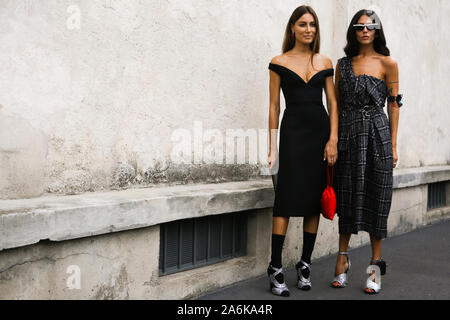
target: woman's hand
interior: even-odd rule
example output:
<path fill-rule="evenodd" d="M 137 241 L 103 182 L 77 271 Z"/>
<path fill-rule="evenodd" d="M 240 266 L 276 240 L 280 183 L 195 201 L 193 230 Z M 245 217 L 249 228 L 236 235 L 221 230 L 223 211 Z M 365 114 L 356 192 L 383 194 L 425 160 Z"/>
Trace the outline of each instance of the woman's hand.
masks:
<path fill-rule="evenodd" d="M 278 154 L 277 156 L 277 151 L 270 151 L 269 156 L 268 154 L 268 159 L 269 169 L 272 169 L 273 166 L 276 161 Z"/>
<path fill-rule="evenodd" d="M 396 147 L 392 147 L 393 155 L 393 168 L 395 168 L 397 164 L 398 160 L 398 156 L 397 152 Z"/>
<path fill-rule="evenodd" d="M 325 147 L 324 154 L 324 161 L 327 160 L 329 166 L 333 166 L 336 162 L 338 157 L 337 144 L 337 140 L 328 140 L 328 141 Z"/>

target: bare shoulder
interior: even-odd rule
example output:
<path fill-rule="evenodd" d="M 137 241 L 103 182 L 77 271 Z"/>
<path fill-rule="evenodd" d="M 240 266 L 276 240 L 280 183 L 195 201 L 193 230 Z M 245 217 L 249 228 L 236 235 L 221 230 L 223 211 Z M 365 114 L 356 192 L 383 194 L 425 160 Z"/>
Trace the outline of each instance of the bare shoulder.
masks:
<path fill-rule="evenodd" d="M 398 70 L 398 64 L 396 60 L 390 56 L 385 56 L 381 58 L 381 61 L 386 71 L 386 72 Z"/>
<path fill-rule="evenodd" d="M 272 58 L 271 63 L 278 64 L 282 64 L 285 59 L 284 53 L 280 55 L 276 56 Z"/>
<path fill-rule="evenodd" d="M 320 65 L 322 69 L 333 68 L 332 60 L 325 55 L 319 53 L 315 53 L 314 56 L 315 61 Z"/>

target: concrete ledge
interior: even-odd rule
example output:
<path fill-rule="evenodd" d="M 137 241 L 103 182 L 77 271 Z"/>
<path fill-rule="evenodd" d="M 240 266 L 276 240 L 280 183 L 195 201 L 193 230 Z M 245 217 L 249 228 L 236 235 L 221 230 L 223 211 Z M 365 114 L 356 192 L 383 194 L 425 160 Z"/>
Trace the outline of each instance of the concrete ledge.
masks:
<path fill-rule="evenodd" d="M 196 184 L 102 192 L 87 193 L 79 195 L 57 196 L 49 196 L 30 199 L 0 200 L 0 250 L 18 247 L 36 243 L 44 239 L 59 241 L 151 226 L 175 220 L 240 211 L 272 207 L 274 198 L 272 179 L 267 179 L 211 184 Z M 434 166 L 394 170 L 394 189 L 416 186 L 439 181 L 450 180 L 450 166 Z"/>
<path fill-rule="evenodd" d="M 254 209 L 271 207 L 273 203 L 273 188 L 271 180 L 258 180 L 215 184 L 181 185 L 158 188 L 132 189 L 128 190 L 65 196 L 50 196 L 31 199 L 5 200 L 0 200 L 0 250 L 32 244 L 44 239 L 58 241 L 150 226 L 181 219 Z"/>
<path fill-rule="evenodd" d="M 450 180 L 450 165 L 443 166 L 432 166 L 413 168 L 398 169 L 394 169 L 394 175 L 393 184 L 394 188 L 400 188 L 411 187 L 426 184 L 442 181 Z"/>

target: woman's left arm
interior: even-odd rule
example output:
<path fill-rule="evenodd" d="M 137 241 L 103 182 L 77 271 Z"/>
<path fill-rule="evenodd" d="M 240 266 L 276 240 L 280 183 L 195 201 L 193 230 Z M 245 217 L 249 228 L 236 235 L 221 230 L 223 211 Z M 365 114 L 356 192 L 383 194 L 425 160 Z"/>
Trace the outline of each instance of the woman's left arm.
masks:
<path fill-rule="evenodd" d="M 397 96 L 399 91 L 399 87 L 398 66 L 397 62 L 389 56 L 385 58 L 385 79 L 387 87 L 388 92 L 388 96 Z M 395 168 L 397 164 L 398 159 L 397 150 L 397 136 L 399 116 L 399 108 L 398 104 L 395 100 L 394 102 L 388 102 L 388 106 L 387 108 L 389 119 L 391 135 L 392 142 L 393 160 L 393 167 Z"/>
<path fill-rule="evenodd" d="M 337 102 L 336 98 L 334 85 L 332 76 L 326 78 L 325 83 L 325 87 L 324 87 L 326 95 L 327 109 L 329 114 L 330 120 L 330 140 L 337 142 L 338 140 L 338 111 Z"/>

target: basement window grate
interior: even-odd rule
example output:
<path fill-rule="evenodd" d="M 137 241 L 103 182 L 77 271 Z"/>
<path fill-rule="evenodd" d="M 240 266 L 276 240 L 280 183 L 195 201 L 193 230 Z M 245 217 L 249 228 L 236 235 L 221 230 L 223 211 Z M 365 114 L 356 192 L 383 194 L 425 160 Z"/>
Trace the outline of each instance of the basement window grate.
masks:
<path fill-rule="evenodd" d="M 247 235 L 247 212 L 237 212 L 226 214 L 179 220 L 160 225 L 160 247 L 159 270 L 159 275 L 165 275 L 213 264 L 237 257 L 246 255 Z"/>
<path fill-rule="evenodd" d="M 432 183 L 428 184 L 428 192 L 427 209 L 429 210 L 446 206 L 446 181 L 444 181 L 440 182 Z"/>

